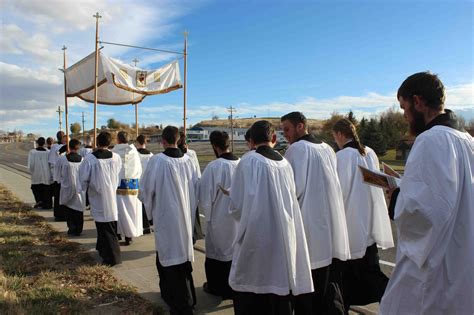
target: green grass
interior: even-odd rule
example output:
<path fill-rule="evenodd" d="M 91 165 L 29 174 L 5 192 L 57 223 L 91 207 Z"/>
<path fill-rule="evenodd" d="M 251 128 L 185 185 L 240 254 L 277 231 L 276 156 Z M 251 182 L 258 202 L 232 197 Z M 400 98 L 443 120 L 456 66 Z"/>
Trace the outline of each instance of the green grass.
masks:
<path fill-rule="evenodd" d="M 80 244 L 71 242 L 62 234 L 56 231 L 41 217 L 32 212 L 30 207 L 21 203 L 7 190 L 0 186 L 0 314 L 87 314 L 91 313 L 138 314 L 145 314 L 162 313 L 161 309 L 154 307 L 151 303 L 139 296 L 134 288 L 121 282 L 114 278 L 109 267 L 98 265 L 91 255 L 81 248 Z"/>
<path fill-rule="evenodd" d="M 396 150 L 394 149 L 390 149 L 392 150 L 388 150 L 384 156 L 379 157 L 380 162 L 383 162 L 393 168 L 394 170 L 403 172 L 405 168 L 405 165 L 406 161 L 402 160 L 396 160 Z"/>

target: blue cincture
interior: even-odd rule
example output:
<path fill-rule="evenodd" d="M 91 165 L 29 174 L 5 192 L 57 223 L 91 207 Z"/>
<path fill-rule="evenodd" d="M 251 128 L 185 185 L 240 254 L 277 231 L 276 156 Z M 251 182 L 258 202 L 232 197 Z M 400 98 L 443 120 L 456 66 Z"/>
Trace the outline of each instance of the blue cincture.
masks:
<path fill-rule="evenodd" d="M 126 189 L 135 190 L 139 189 L 139 180 L 137 179 L 121 179 L 120 185 L 119 185 L 118 189 Z"/>

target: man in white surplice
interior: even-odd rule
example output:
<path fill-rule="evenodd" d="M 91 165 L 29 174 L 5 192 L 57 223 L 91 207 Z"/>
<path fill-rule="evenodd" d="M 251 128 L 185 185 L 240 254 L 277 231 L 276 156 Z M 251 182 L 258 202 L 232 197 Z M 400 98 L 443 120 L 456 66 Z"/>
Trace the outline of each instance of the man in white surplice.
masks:
<path fill-rule="evenodd" d="M 380 302 L 388 282 L 388 277 L 381 271 L 379 262 L 378 247 L 385 249 L 394 247 L 392 232 L 383 190 L 382 188 L 368 185 L 364 183 L 360 172 L 359 165 L 374 171 L 379 171 L 379 161 L 375 152 L 369 147 L 362 144 L 359 140 L 356 128 L 349 119 L 341 119 L 335 123 L 332 129 L 335 141 L 340 149 L 337 153 L 337 170 L 343 196 L 351 255 L 350 259 L 342 263 L 344 267 L 342 291 L 346 310 L 348 310 L 350 305 L 364 305 L 376 302 Z"/>
<path fill-rule="evenodd" d="M 290 145 L 285 154 L 285 158 L 290 162 L 295 176 L 296 192 L 300 206 L 310 255 L 313 282 L 315 289 L 313 296 L 312 313 L 327 313 L 331 307 L 330 313 L 334 314 L 333 309 L 341 305 L 341 296 L 327 291 L 333 288 L 329 286 L 330 267 L 334 258 L 344 261 L 350 258 L 350 250 L 342 192 L 337 173 L 337 161 L 335 152 L 329 145 L 318 140 L 307 131 L 306 118 L 301 112 L 292 112 L 281 118 L 283 132 Z"/>
<path fill-rule="evenodd" d="M 79 153 L 80 143 L 76 138 L 69 141 L 69 152 L 59 158 L 55 165 L 56 178 L 58 179 L 61 186 L 60 195 L 60 204 L 63 208 L 65 213 L 68 230 L 67 234 L 77 236 L 81 235 L 83 228 L 83 214 L 85 207 L 85 194 L 79 186 L 79 169 L 83 159 Z"/>
<path fill-rule="evenodd" d="M 196 303 L 191 263 L 194 259 L 194 254 L 192 236 L 197 204 L 197 199 L 199 179 L 197 169 L 188 156 L 183 153 L 177 146 L 179 135 L 178 127 L 168 126 L 162 131 L 162 144 L 165 151 L 152 157 L 147 165 L 147 169 L 143 176 L 139 194 L 140 200 L 144 203 L 148 218 L 154 225 L 156 256 L 156 263 L 159 276 L 159 284 L 162 297 L 171 309 L 171 314 L 192 314 L 193 307 Z"/>
<path fill-rule="evenodd" d="M 138 198 L 139 180 L 142 173 L 141 163 L 138 151 L 133 144 L 128 144 L 128 134 L 124 131 L 120 131 L 117 135 L 117 143 L 111 151 L 118 154 L 122 160 L 122 168 L 120 174 L 120 183 L 117 189 L 118 224 L 118 233 L 125 238 L 125 245 L 129 245 L 132 241 L 132 237 L 137 237 L 143 235 L 142 211 L 142 204 Z"/>
<path fill-rule="evenodd" d="M 49 152 L 44 146 L 45 144 L 45 139 L 41 137 L 36 140 L 37 147 L 29 151 L 27 165 L 31 175 L 31 187 L 36 203 L 33 208 L 51 209 L 52 205 L 52 200 L 50 184 L 51 184 L 51 170 L 48 162 Z"/>
<path fill-rule="evenodd" d="M 242 158 L 235 172 L 230 190 L 231 204 L 230 210 L 239 223 L 238 230 L 234 245 L 234 251 L 229 281 L 230 286 L 236 291 L 234 295 L 234 310 L 236 314 L 267 314 L 272 310 L 281 314 L 292 314 L 292 296 L 313 292 L 309 255 L 291 165 L 277 152 L 272 149 L 277 139 L 272 126 L 268 121 L 256 121 L 251 128 L 251 140 L 256 144 L 256 150 L 246 153 Z"/>
<path fill-rule="evenodd" d="M 232 177 L 239 162 L 238 158 L 230 152 L 229 147 L 230 143 L 229 136 L 226 132 L 216 130 L 211 133 L 209 138 L 217 159 L 209 163 L 206 167 L 201 177 L 199 189 L 199 202 L 200 208 L 204 211 L 207 224 L 207 229 L 205 238 L 206 250 L 205 270 L 207 281 L 203 286 L 205 292 L 215 295 L 220 296 L 225 299 L 232 297 L 232 290 L 228 283 L 229 276 L 232 260 L 234 239 L 237 231 L 237 224 L 229 212 L 230 199 L 222 189 L 228 189 L 231 187 Z"/>
<path fill-rule="evenodd" d="M 427 314 L 431 315 L 452 314 L 474 314 L 474 139 L 461 128 L 457 119 L 453 112 L 444 108 L 445 97 L 444 86 L 437 76 L 428 72 L 421 72 L 408 77 L 399 88 L 397 96 L 412 134 L 417 136 L 409 155 L 399 189 L 392 194 L 390 205 L 398 233 L 398 248 L 395 268 L 381 302 L 380 313 L 384 315 L 399 314 Z"/>
<path fill-rule="evenodd" d="M 149 151 L 146 147 L 147 139 L 144 135 L 139 135 L 136 139 L 137 145 L 136 145 L 140 158 L 142 169 L 142 177 L 146 170 L 149 161 L 153 155 L 153 153 Z M 149 221 L 143 204 L 142 205 L 142 214 L 143 230 L 143 234 L 149 234 L 151 233 L 151 229 Z"/>

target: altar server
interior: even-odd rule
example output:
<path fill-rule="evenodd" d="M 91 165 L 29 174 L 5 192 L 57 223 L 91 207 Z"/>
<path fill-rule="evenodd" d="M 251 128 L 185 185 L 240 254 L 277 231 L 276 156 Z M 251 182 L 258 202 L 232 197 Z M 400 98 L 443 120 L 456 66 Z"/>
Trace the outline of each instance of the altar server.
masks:
<path fill-rule="evenodd" d="M 397 96 L 411 131 L 416 138 L 407 161 L 404 174 L 401 181 L 398 195 L 392 195 L 391 205 L 394 209 L 394 217 L 398 235 L 398 249 L 395 267 L 380 306 L 380 315 L 401 314 L 474 314 L 474 142 L 473 138 L 461 128 L 458 120 L 452 111 L 444 108 L 445 98 L 445 90 L 442 82 L 437 76 L 428 72 L 421 72 L 408 77 L 399 88 Z"/>
<path fill-rule="evenodd" d="M 315 289 L 312 299 L 313 313 L 324 314 L 329 312 L 333 315 L 338 309 L 340 314 L 344 312 L 340 307 L 342 303 L 340 294 L 335 294 L 329 284 L 330 269 L 333 258 L 345 261 L 350 258 L 349 243 L 342 192 L 337 173 L 337 161 L 335 152 L 328 144 L 318 141 L 315 137 L 308 133 L 305 116 L 300 112 L 293 112 L 281 117 L 283 133 L 290 144 L 284 156 L 290 163 L 293 169 L 296 187 L 296 192 L 302 215 L 310 257 L 313 282 Z"/>
<path fill-rule="evenodd" d="M 45 139 L 41 137 L 36 140 L 37 147 L 29 151 L 27 165 L 31 175 L 31 187 L 36 203 L 33 208 L 50 209 L 52 206 L 52 199 L 50 186 L 51 182 L 51 170 L 48 161 L 49 151 L 44 147 L 45 143 Z"/>
<path fill-rule="evenodd" d="M 333 127 L 333 136 L 340 150 L 337 154 L 337 168 L 344 201 L 349 239 L 351 259 L 345 263 L 345 270 L 343 274 L 343 295 L 347 310 L 350 305 L 363 305 L 380 301 L 389 279 L 380 270 L 377 246 L 386 249 L 394 246 L 391 227 L 384 195 L 383 189 L 365 184 L 360 173 L 359 165 L 374 171 L 379 171 L 379 161 L 374 151 L 370 148 L 361 144 L 354 125 L 348 119 L 340 119 Z"/>
<path fill-rule="evenodd" d="M 60 195 L 60 204 L 64 208 L 68 230 L 67 234 L 77 236 L 81 235 L 83 228 L 83 213 L 85 206 L 85 193 L 81 191 L 79 184 L 79 169 L 83 158 L 78 153 L 80 146 L 80 142 L 76 139 L 69 140 L 69 153 L 60 157 L 55 165 L 56 178 L 58 179 L 61 186 Z"/>
<path fill-rule="evenodd" d="M 136 140 L 137 144 L 137 150 L 139 153 L 142 169 L 142 177 L 145 172 L 149 161 L 153 155 L 153 153 L 146 148 L 147 138 L 143 135 L 139 135 Z M 146 214 L 146 211 L 143 204 L 142 205 L 142 214 L 143 230 L 143 234 L 150 234 L 151 230 L 150 223 Z"/>
<path fill-rule="evenodd" d="M 192 238 L 194 221 L 196 212 L 199 177 L 197 169 L 188 156 L 183 154 L 177 145 L 179 134 L 178 128 L 168 125 L 162 132 L 162 144 L 165 152 L 153 156 L 148 163 L 147 169 L 143 176 L 139 196 L 140 200 L 144 203 L 148 218 L 154 225 L 156 256 L 156 263 L 160 281 L 159 283 L 162 297 L 171 309 L 171 314 L 193 314 L 193 307 L 196 303 L 191 264 L 194 260 L 194 254 Z"/>
<path fill-rule="evenodd" d="M 206 167 L 203 173 L 200 181 L 199 198 L 199 203 L 200 207 L 204 212 L 207 223 L 207 229 L 205 238 L 206 250 L 205 269 L 207 281 L 203 287 L 206 292 L 226 298 L 232 298 L 232 290 L 228 283 L 229 276 L 232 260 L 234 239 L 237 231 L 237 223 L 229 213 L 230 198 L 225 191 L 231 187 L 233 174 L 239 162 L 239 158 L 229 151 L 230 142 L 229 135 L 225 132 L 215 130 L 210 135 L 210 141 L 217 159 L 209 163 Z"/>
<path fill-rule="evenodd" d="M 298 203 L 292 167 L 280 154 L 272 149 L 277 140 L 272 125 L 267 121 L 258 121 L 251 126 L 251 138 L 257 149 L 244 154 L 236 169 L 230 190 L 232 214 L 239 222 L 235 244 L 229 283 L 234 291 L 234 309 L 236 314 L 292 314 L 292 300 L 294 296 L 313 292 L 309 255 L 300 210 Z"/>
<path fill-rule="evenodd" d="M 111 137 L 110 133 L 104 131 L 99 134 L 97 138 L 98 149 L 85 157 L 79 169 L 79 173 L 80 185 L 82 192 L 88 191 L 91 210 L 91 215 L 95 221 L 97 232 L 97 243 L 96 248 L 103 260 L 104 264 L 112 266 L 121 263 L 121 255 L 117 235 L 117 223 L 118 217 L 116 191 L 119 184 L 119 176 L 122 166 L 122 162 L 120 156 L 108 150 L 111 141 Z"/>
<path fill-rule="evenodd" d="M 50 149 L 48 159 L 50 166 L 52 178 L 52 192 L 54 200 L 54 213 L 55 221 L 65 221 L 65 215 L 63 207 L 60 206 L 59 201 L 60 187 L 59 180 L 55 176 L 55 170 L 54 172 L 55 165 L 59 157 L 60 153 L 60 149 L 62 153 L 66 152 L 65 147 L 67 140 L 63 131 L 58 131 L 56 135 L 57 139 L 57 143 L 53 144 Z"/>

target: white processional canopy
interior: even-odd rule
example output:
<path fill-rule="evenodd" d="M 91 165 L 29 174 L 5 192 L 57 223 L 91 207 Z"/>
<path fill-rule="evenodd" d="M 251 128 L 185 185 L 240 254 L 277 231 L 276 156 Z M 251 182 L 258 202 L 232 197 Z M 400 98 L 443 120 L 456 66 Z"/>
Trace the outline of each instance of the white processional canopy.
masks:
<path fill-rule="evenodd" d="M 115 105 L 136 104 L 142 101 L 147 95 L 164 94 L 182 87 L 178 61 L 176 60 L 156 70 L 143 70 L 124 63 L 118 60 L 99 53 L 97 100 L 97 104 Z M 67 97 L 78 97 L 85 101 L 93 103 L 94 99 L 95 52 L 75 64 L 65 70 L 66 84 L 66 93 Z"/>

